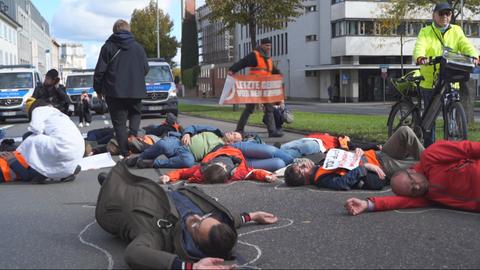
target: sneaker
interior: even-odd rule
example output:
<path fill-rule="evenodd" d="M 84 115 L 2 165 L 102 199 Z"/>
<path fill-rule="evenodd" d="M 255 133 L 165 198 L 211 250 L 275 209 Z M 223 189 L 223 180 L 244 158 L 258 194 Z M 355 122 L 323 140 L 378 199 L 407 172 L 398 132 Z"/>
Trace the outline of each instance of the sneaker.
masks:
<path fill-rule="evenodd" d="M 141 169 L 146 168 L 153 168 L 153 166 L 154 160 L 150 160 L 138 159 L 137 163 L 136 164 L 137 168 Z"/>
<path fill-rule="evenodd" d="M 125 158 L 125 162 L 128 167 L 132 167 L 136 165 L 138 160 L 139 160 L 139 159 L 138 155 L 137 157 L 133 157 Z"/>
<path fill-rule="evenodd" d="M 88 127 L 90 126 L 90 123 L 86 122 L 85 126 Z"/>
<path fill-rule="evenodd" d="M 269 137 L 283 137 L 284 134 L 279 132 L 272 132 L 274 133 L 269 133 Z"/>
<path fill-rule="evenodd" d="M 83 127 L 83 123 L 81 121 L 78 125 L 78 127 L 82 128 Z"/>
<path fill-rule="evenodd" d="M 104 185 L 103 184 L 106 179 L 108 174 L 105 172 L 101 172 L 103 173 L 99 173 L 97 177 L 97 179 L 100 185 Z"/>

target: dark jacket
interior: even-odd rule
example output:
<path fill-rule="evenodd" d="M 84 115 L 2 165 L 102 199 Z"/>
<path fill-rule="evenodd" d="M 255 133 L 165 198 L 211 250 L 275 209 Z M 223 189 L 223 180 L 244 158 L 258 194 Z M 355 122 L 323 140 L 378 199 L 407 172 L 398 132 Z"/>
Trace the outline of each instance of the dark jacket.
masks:
<path fill-rule="evenodd" d="M 146 54 L 144 48 L 134 40 L 133 35 L 127 31 L 121 31 L 111 35 L 104 45 L 102 46 L 95 70 L 94 77 L 94 89 L 99 95 L 103 95 L 115 98 L 133 98 L 140 99 L 146 97 L 145 80 L 145 76 L 149 70 Z"/>
<path fill-rule="evenodd" d="M 257 60 L 254 52 L 251 52 L 243 58 L 237 62 L 232 65 L 229 69 L 229 71 L 231 71 L 235 73 L 247 67 L 255 67 L 259 64 L 257 64 Z M 266 55 L 265 54 L 262 49 L 258 48 L 255 50 L 259 51 L 262 56 L 267 60 L 271 57 Z M 272 69 L 272 74 L 280 74 L 280 71 L 274 65 Z"/>
<path fill-rule="evenodd" d="M 66 88 L 62 85 L 47 87 L 40 83 L 34 90 L 32 97 L 36 99 L 40 99 L 52 105 L 59 110 L 65 113 L 68 111 L 69 99 L 66 93 Z"/>
<path fill-rule="evenodd" d="M 130 242 L 126 249 L 125 256 L 126 263 L 133 268 L 140 268 L 171 269 L 175 258 L 186 261 L 196 261 L 201 258 L 190 258 L 182 245 L 182 236 L 181 219 L 175 206 L 165 190 L 160 185 L 149 179 L 131 174 L 126 167 L 123 162 L 119 162 L 110 172 L 100 189 L 96 209 L 96 220 L 101 227 L 108 232 L 118 236 L 124 240 Z M 233 215 L 223 206 L 196 187 L 190 186 L 176 189 L 187 197 L 205 213 L 214 212 L 220 212 L 228 216 L 231 228 L 238 228 L 242 223 L 241 215 Z"/>

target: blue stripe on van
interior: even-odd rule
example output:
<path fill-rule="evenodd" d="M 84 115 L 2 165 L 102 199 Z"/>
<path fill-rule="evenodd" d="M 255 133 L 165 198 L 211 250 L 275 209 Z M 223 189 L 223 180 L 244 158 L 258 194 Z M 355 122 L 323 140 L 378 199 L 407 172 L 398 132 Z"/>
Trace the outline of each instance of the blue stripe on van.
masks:
<path fill-rule="evenodd" d="M 163 83 L 159 84 L 147 84 L 146 87 L 146 91 L 149 92 L 169 91 L 171 88 L 171 84 L 169 83 Z"/>
<path fill-rule="evenodd" d="M 83 91 L 87 91 L 88 94 L 93 94 L 94 90 L 92 86 L 91 88 L 68 88 L 66 91 L 67 94 L 70 95 L 80 95 Z"/>
<path fill-rule="evenodd" d="M 18 97 L 22 97 L 28 93 L 30 91 L 26 89 L 23 90 L 4 90 L 0 91 L 0 98 L 5 98 Z"/>

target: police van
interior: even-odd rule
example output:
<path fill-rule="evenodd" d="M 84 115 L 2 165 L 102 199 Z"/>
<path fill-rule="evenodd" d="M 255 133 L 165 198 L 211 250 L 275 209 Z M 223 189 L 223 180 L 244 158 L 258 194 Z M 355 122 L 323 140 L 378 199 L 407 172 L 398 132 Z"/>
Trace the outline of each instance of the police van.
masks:
<path fill-rule="evenodd" d="M 40 75 L 37 69 L 31 65 L 0 65 L 0 122 L 4 122 L 8 118 L 27 117 L 25 110 L 24 112 L 25 101 L 32 95 L 36 85 L 41 84 Z"/>
<path fill-rule="evenodd" d="M 143 108 L 143 113 L 152 113 L 159 112 L 163 114 L 170 112 L 174 113 L 176 116 L 178 113 L 178 106 L 177 91 L 170 66 L 164 59 L 148 59 L 149 67 L 149 71 L 145 78 L 146 86 L 147 98 L 142 100 Z"/>
<path fill-rule="evenodd" d="M 66 92 L 69 98 L 70 104 L 69 111 L 75 111 L 74 106 L 79 103 L 82 92 L 86 91 L 90 99 L 90 102 L 94 102 L 94 99 L 97 99 L 97 95 L 93 87 L 93 83 L 94 69 L 72 69 L 71 73 L 67 74 L 65 79 L 66 85 Z"/>

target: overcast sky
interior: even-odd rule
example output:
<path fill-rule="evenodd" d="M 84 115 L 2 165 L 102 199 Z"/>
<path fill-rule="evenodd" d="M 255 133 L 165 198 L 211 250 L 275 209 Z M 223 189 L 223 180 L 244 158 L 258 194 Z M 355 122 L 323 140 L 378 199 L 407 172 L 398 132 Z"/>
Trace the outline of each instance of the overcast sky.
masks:
<path fill-rule="evenodd" d="M 117 19 L 122 18 L 129 21 L 132 13 L 135 8 L 140 9 L 146 7 L 150 0 L 32 0 L 33 3 L 45 19 L 49 22 L 51 35 L 60 42 L 71 42 L 82 43 L 87 57 L 87 67 L 92 68 L 95 66 L 101 46 L 111 34 L 113 24 Z M 169 15 L 174 23 L 174 26 L 172 35 L 176 37 L 178 41 L 181 41 L 181 4 L 180 0 L 158 0 L 159 8 Z M 204 4 L 205 0 L 196 0 L 197 7 Z M 180 50 L 174 60 L 179 62 Z"/>

